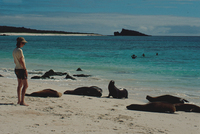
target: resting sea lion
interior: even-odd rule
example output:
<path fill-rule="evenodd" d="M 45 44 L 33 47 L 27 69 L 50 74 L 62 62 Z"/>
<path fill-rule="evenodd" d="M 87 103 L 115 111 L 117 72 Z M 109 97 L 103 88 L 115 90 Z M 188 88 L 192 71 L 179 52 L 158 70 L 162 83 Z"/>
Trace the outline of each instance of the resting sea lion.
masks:
<path fill-rule="evenodd" d="M 100 97 L 102 96 L 102 89 L 98 87 L 94 86 L 90 86 L 92 87 L 80 87 L 74 90 L 68 90 L 64 92 L 64 94 L 68 94 L 79 95 L 91 96 Z"/>
<path fill-rule="evenodd" d="M 132 104 L 126 107 L 127 109 L 132 110 L 146 111 L 153 112 L 165 112 L 174 113 L 176 110 L 175 106 L 173 105 L 175 104 L 160 102 L 150 102 L 150 103 L 142 105 L 138 104 Z"/>
<path fill-rule="evenodd" d="M 148 95 L 147 94 L 146 99 L 149 100 L 151 102 L 166 102 L 174 104 L 177 103 L 179 103 L 190 102 L 186 100 L 175 96 L 169 95 L 165 95 L 154 97 L 152 97 Z"/>
<path fill-rule="evenodd" d="M 175 104 L 176 110 L 176 111 L 180 111 L 191 112 L 195 112 L 200 113 L 200 107 L 196 105 L 192 104 L 188 104 L 178 103 L 179 104 Z"/>
<path fill-rule="evenodd" d="M 123 98 L 128 98 L 128 91 L 125 89 L 118 89 L 114 84 L 116 83 L 112 80 L 111 80 L 108 86 L 109 93 L 108 98 L 111 96 L 114 98 L 120 98 L 118 99 Z"/>
<path fill-rule="evenodd" d="M 44 89 L 44 90 L 31 93 L 32 94 L 24 94 L 27 96 L 41 97 L 61 97 L 62 95 L 63 94 L 52 89 Z"/>

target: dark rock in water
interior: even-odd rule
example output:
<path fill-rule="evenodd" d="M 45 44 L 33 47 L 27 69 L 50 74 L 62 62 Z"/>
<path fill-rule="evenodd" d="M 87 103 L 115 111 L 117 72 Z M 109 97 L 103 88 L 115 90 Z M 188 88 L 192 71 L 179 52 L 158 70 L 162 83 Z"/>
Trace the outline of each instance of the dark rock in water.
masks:
<path fill-rule="evenodd" d="M 67 74 L 65 78 L 66 79 L 68 79 L 77 80 L 71 76 L 68 74 Z"/>
<path fill-rule="evenodd" d="M 123 30 L 119 33 L 120 32 L 114 32 L 114 36 L 150 36 L 145 34 L 144 34 L 137 31 L 132 30 L 122 29 Z"/>
<path fill-rule="evenodd" d="M 48 71 L 43 75 L 41 76 L 34 76 L 30 78 L 33 79 L 53 79 L 55 78 L 49 76 L 62 76 L 68 74 L 66 73 L 58 72 L 54 72 L 52 69 Z"/>
<path fill-rule="evenodd" d="M 3 77 L 5 76 L 2 76 L 0 73 L 0 77 Z"/>
<path fill-rule="evenodd" d="M 31 77 L 31 79 L 42 79 L 42 77 L 40 76 L 35 76 Z"/>
<path fill-rule="evenodd" d="M 79 68 L 75 71 L 83 71 L 81 70 L 83 69 Z"/>
<path fill-rule="evenodd" d="M 63 94 L 52 89 L 45 89 L 40 91 L 39 91 L 31 93 L 32 94 L 24 94 L 27 96 L 41 97 L 61 97 L 62 95 Z"/>
<path fill-rule="evenodd" d="M 79 74 L 74 75 L 72 76 L 79 77 L 91 77 L 91 75 Z"/>
<path fill-rule="evenodd" d="M 58 72 L 54 72 L 52 69 L 48 71 L 41 77 L 46 77 L 53 76 L 57 75 L 58 76 L 66 75 L 67 73 Z"/>
<path fill-rule="evenodd" d="M 90 96 L 101 97 L 102 95 L 102 89 L 96 86 L 93 86 L 89 87 L 81 87 L 77 88 L 74 90 L 68 90 L 63 93 L 65 94 L 70 94 L 77 95 Z"/>
<path fill-rule="evenodd" d="M 33 79 L 54 79 L 54 77 L 46 77 L 38 76 L 34 76 L 30 78 Z"/>

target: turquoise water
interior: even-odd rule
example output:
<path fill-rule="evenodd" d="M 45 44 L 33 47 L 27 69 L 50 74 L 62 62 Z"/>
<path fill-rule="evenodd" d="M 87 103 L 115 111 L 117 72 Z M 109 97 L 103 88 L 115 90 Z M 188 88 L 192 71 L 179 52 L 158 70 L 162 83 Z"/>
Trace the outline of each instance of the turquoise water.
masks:
<path fill-rule="evenodd" d="M 99 36 L 95 37 L 91 36 L 80 37 L 70 36 L 24 36 L 28 43 L 23 48 L 27 67 L 29 72 L 40 71 L 47 71 L 51 69 L 58 71 L 68 72 L 72 74 L 78 72 L 74 71 L 79 67 L 86 71 L 82 73 L 91 74 L 93 77 L 104 80 L 113 80 L 117 81 L 117 85 L 128 88 L 132 94 L 137 94 L 134 92 L 148 93 L 154 95 L 165 93 L 173 93 L 184 96 L 188 96 L 196 102 L 200 100 L 200 37 L 160 37 L 156 36 L 148 37 L 126 37 L 104 36 Z M 14 65 L 12 56 L 12 52 L 15 47 L 17 36 L 0 36 L 0 73 L 4 75 L 6 69 L 6 75 L 13 72 Z M 136 59 L 131 58 L 132 54 L 138 55 Z M 145 57 L 141 56 L 144 52 Z"/>

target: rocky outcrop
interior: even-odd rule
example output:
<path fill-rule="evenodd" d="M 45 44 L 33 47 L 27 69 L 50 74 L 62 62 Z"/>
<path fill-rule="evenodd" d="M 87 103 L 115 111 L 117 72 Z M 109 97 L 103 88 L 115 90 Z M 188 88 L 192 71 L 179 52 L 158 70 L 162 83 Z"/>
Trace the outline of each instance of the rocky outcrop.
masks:
<path fill-rule="evenodd" d="M 80 74 L 76 74 L 72 76 L 79 77 L 91 77 L 91 75 Z"/>
<path fill-rule="evenodd" d="M 79 68 L 75 71 L 83 71 L 81 70 L 83 69 Z"/>
<path fill-rule="evenodd" d="M 50 79 L 51 77 L 49 76 L 60 76 L 67 75 L 67 73 L 58 72 L 54 72 L 52 69 L 48 71 L 43 75 L 41 76 L 34 76 L 30 78 L 33 79 Z"/>
<path fill-rule="evenodd" d="M 59 31 L 49 30 L 41 30 L 33 29 L 22 27 L 5 26 L 0 26 L 0 33 L 44 33 L 59 34 L 90 34 L 99 35 L 97 34 L 92 33 L 88 33 L 72 32 Z M 6 34 L 5 35 L 6 37 Z"/>
<path fill-rule="evenodd" d="M 67 73 L 63 72 L 65 73 L 61 72 L 55 72 L 55 71 L 51 69 L 52 70 L 50 70 L 46 72 L 41 76 L 34 76 L 30 78 L 33 79 L 54 79 L 54 77 L 49 77 L 52 76 L 61 76 L 66 75 L 65 79 L 70 79 L 75 80 L 77 79 L 71 76 Z M 76 74 L 72 76 L 79 77 L 90 77 L 93 75 L 80 74 Z"/>
<path fill-rule="evenodd" d="M 68 74 L 67 74 L 65 78 L 66 79 L 76 80 L 76 79 Z"/>
<path fill-rule="evenodd" d="M 114 32 L 114 36 L 151 36 L 149 35 L 148 35 L 141 33 L 137 31 L 132 30 L 122 29 L 122 30 L 119 34 L 118 30 L 117 32 Z"/>

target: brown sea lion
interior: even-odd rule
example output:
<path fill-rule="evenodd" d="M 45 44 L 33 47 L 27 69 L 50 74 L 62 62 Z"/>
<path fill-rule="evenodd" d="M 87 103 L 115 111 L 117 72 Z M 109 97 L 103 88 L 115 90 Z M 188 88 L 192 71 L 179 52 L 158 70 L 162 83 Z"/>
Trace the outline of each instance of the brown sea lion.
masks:
<path fill-rule="evenodd" d="M 39 91 L 31 93 L 32 94 L 24 94 L 27 96 L 41 97 L 61 97 L 62 95 L 63 94 L 52 89 L 45 89 L 40 91 Z"/>
<path fill-rule="evenodd" d="M 165 95 L 154 97 L 152 97 L 148 95 L 147 94 L 146 99 L 149 100 L 151 102 L 165 102 L 175 104 L 175 103 L 179 103 L 190 102 L 186 100 L 175 96 L 169 95 Z"/>
<path fill-rule="evenodd" d="M 114 84 L 116 83 L 112 80 L 111 80 L 108 86 L 109 93 L 108 98 L 111 96 L 114 98 L 120 98 L 118 99 L 124 98 L 128 98 L 128 91 L 125 89 L 118 89 Z"/>
<path fill-rule="evenodd" d="M 200 113 L 200 107 L 196 105 L 192 104 L 188 104 L 178 103 L 179 104 L 175 104 L 176 110 L 176 111 L 180 111 L 191 112 L 195 112 Z"/>
<path fill-rule="evenodd" d="M 174 113 L 176 110 L 175 106 L 174 105 L 174 104 L 162 102 L 150 102 L 150 103 L 142 105 L 138 104 L 132 104 L 126 107 L 127 109 L 132 110 L 144 111 L 155 112 L 161 112 Z"/>
<path fill-rule="evenodd" d="M 68 90 L 64 92 L 64 94 L 68 94 L 79 95 L 90 96 L 101 97 L 102 95 L 102 89 L 98 87 L 94 86 L 90 86 L 92 87 L 80 87 L 73 90 Z"/>

